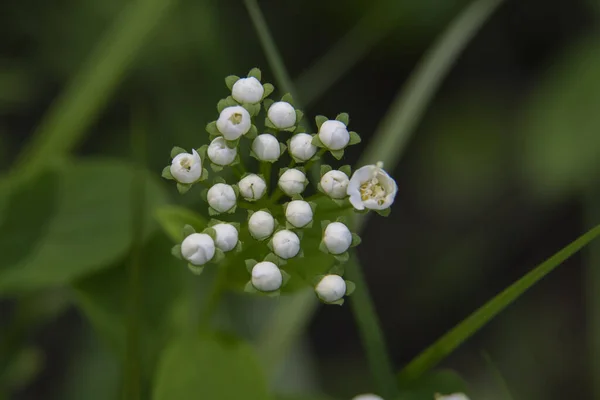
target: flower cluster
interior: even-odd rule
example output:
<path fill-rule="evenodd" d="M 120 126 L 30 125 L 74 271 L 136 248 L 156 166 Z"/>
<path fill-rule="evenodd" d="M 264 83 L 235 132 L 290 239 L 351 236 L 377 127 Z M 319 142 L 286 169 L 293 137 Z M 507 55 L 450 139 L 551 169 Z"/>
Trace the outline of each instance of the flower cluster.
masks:
<path fill-rule="evenodd" d="M 348 165 L 334 169 L 328 165 L 321 165 L 319 179 L 309 186 L 312 168 L 328 154 L 340 161 L 347 147 L 361 142 L 359 134 L 348 130 L 349 116 L 343 112 L 334 119 L 316 116 L 316 133 L 305 127 L 303 113 L 295 107 L 292 97 L 286 93 L 278 102 L 268 98 L 274 90 L 273 85 L 261 82 L 261 71 L 254 67 L 246 77 L 229 76 L 224 80 L 231 94 L 217 103 L 218 118 L 206 126 L 211 142 L 189 152 L 179 147 L 172 148 L 170 165 L 163 169 L 162 177 L 175 181 L 178 190 L 182 195 L 196 185 L 205 186 L 202 195 L 208 206 L 208 213 L 213 219 L 205 226 L 184 226 L 183 241 L 172 249 L 174 255 L 187 261 L 191 271 L 200 274 L 207 263 L 220 263 L 228 252 L 242 252 L 242 239 L 252 241 L 253 254 L 260 253 L 261 243 L 266 254 L 258 260 L 249 257 L 244 259 L 249 274 L 245 291 L 277 295 L 290 279 L 298 277 L 313 285 L 316 294 L 321 301 L 328 304 L 342 304 L 344 297 L 352 292 L 355 284 L 343 278 L 343 263 L 349 259 L 349 249 L 360 244 L 360 237 L 351 231 L 345 215 L 351 210 L 362 213 L 371 210 L 387 216 L 396 194 L 397 185 L 380 164 L 364 166 L 353 172 Z M 304 250 L 313 254 L 318 249 L 332 257 L 325 274 L 307 274 L 301 262 L 291 269 L 292 261 L 304 257 Z M 304 248 L 316 231 L 319 236 L 316 245 Z M 287 167 L 278 169 L 278 174 L 271 168 L 279 161 L 287 162 Z M 327 204 L 327 209 L 317 215 L 317 207 Z M 210 181 L 207 166 L 216 174 Z M 239 209 L 248 214 L 240 221 Z M 277 183 L 272 186 L 272 171 Z M 255 169 L 246 168 L 251 163 Z"/>

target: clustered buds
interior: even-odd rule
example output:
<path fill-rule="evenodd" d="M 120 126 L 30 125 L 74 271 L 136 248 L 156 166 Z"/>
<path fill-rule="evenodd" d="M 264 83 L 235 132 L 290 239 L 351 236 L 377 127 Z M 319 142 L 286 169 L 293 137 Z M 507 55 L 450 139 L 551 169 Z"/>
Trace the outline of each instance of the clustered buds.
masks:
<path fill-rule="evenodd" d="M 308 129 L 303 115 L 288 93 L 275 102 L 268 98 L 274 91 L 273 85 L 261 82 L 261 71 L 255 68 L 245 77 L 229 76 L 224 80 L 231 93 L 217 104 L 218 118 L 205 126 L 210 138 L 207 144 L 190 151 L 175 146 L 171 153 L 171 163 L 163 169 L 162 177 L 176 182 L 179 193 L 187 193 L 195 184 L 204 186 L 202 193 L 209 215 L 214 218 L 205 226 L 184 226 L 182 242 L 173 248 L 173 254 L 187 262 L 190 270 L 198 275 L 206 265 L 220 263 L 229 253 L 242 251 L 241 239 L 254 241 L 253 254 L 262 254 L 258 260 L 245 257 L 248 278 L 245 291 L 277 296 L 292 276 L 311 284 L 317 297 L 325 304 L 341 304 L 354 289 L 354 284 L 344 279 L 343 265 L 349 258 L 349 250 L 360 243 L 358 235 L 352 232 L 344 216 L 348 211 L 365 212 L 373 210 L 386 216 L 398 190 L 396 184 L 380 164 L 363 166 L 353 173 L 349 165 L 334 168 L 324 163 L 311 188 L 308 176 L 312 182 L 311 168 L 328 154 L 339 161 L 348 146 L 360 143 L 358 133 L 348 130 L 349 116 L 344 112 L 332 119 L 322 116 L 316 116 L 316 130 Z M 308 266 L 293 261 L 304 256 L 304 250 L 313 253 L 318 250 L 328 255 L 331 263 L 323 276 L 306 272 Z M 224 221 L 220 219 L 240 220 L 239 209 L 248 214 L 242 223 Z M 224 173 L 208 180 L 209 172 L 204 166 L 206 161 L 214 173 Z M 285 168 L 271 169 L 279 160 L 289 165 Z M 248 170 L 243 163 L 259 164 L 254 171 Z M 318 204 L 330 204 L 322 212 Z M 263 119 L 258 118 L 263 111 Z"/>

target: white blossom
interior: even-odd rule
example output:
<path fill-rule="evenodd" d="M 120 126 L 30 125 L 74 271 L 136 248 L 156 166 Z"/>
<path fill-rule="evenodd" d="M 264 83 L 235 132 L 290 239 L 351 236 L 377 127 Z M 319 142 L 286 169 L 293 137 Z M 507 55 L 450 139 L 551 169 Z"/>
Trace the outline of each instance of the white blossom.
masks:
<path fill-rule="evenodd" d="M 262 211 L 257 211 L 251 215 L 248 221 L 248 227 L 251 234 L 255 239 L 260 240 L 264 239 L 268 237 L 273 233 L 275 226 L 275 221 L 273 217 L 270 213 L 260 210 Z"/>
<path fill-rule="evenodd" d="M 226 140 L 235 140 L 244 135 L 251 129 L 251 117 L 247 110 L 241 106 L 231 106 L 222 110 L 216 124 L 218 130 Z"/>
<path fill-rule="evenodd" d="M 352 242 L 352 235 L 350 231 L 346 225 L 340 222 L 333 222 L 328 224 L 324 232 L 323 237 L 323 241 L 328 251 L 332 254 L 339 254 L 343 253 L 348 250 Z"/>
<path fill-rule="evenodd" d="M 264 88 L 260 81 L 254 77 L 248 77 L 246 78 L 241 78 L 235 82 L 232 88 L 232 97 L 237 101 L 241 103 L 250 103 L 252 104 L 260 102 L 263 96 L 264 92 Z"/>
<path fill-rule="evenodd" d="M 238 186 L 240 190 L 240 195 L 245 199 L 249 201 L 254 201 L 259 199 L 263 197 L 266 192 L 266 184 L 263 178 L 255 174 L 249 174 L 243 178 L 239 181 Z"/>
<path fill-rule="evenodd" d="M 170 170 L 172 176 L 178 183 L 189 184 L 195 182 L 202 176 L 202 163 L 199 155 L 193 148 L 192 154 L 186 153 L 180 153 L 173 158 Z"/>
<path fill-rule="evenodd" d="M 301 200 L 294 200 L 288 203 L 285 211 L 285 215 L 288 222 L 292 225 L 297 228 L 301 228 L 306 226 L 311 222 L 313 217 L 313 213 L 309 203 L 305 201 Z"/>
<path fill-rule="evenodd" d="M 235 206 L 237 201 L 235 192 L 232 186 L 227 184 L 221 183 L 217 183 L 208 190 L 207 197 L 208 204 L 215 210 L 219 212 L 225 212 L 230 210 Z"/>
<path fill-rule="evenodd" d="M 435 400 L 469 400 L 469 399 L 465 394 L 461 393 L 453 393 L 455 394 L 446 395 L 442 395 L 436 394 L 435 396 Z"/>
<path fill-rule="evenodd" d="M 363 394 L 355 397 L 351 400 L 383 400 L 383 398 L 374 394 Z"/>
<path fill-rule="evenodd" d="M 323 123 L 320 128 L 318 134 L 319 138 L 326 148 L 332 150 L 340 150 L 346 147 L 350 140 L 350 135 L 345 124 L 343 122 L 335 120 L 328 120 Z"/>
<path fill-rule="evenodd" d="M 299 133 L 292 136 L 289 145 L 289 151 L 291 155 L 301 162 L 307 161 L 315 155 L 317 151 L 317 147 L 312 144 L 312 135 L 305 133 Z"/>
<path fill-rule="evenodd" d="M 330 197 L 334 199 L 344 199 L 347 195 L 347 188 L 349 183 L 349 179 L 347 175 L 343 172 L 338 170 L 332 170 L 325 173 L 322 177 L 320 181 L 320 185 L 324 193 Z"/>
<path fill-rule="evenodd" d="M 283 280 L 282 274 L 279 268 L 274 263 L 267 261 L 257 263 L 252 269 L 251 276 L 252 285 L 257 289 L 264 292 L 269 292 L 277 290 L 281 287 Z"/>
<path fill-rule="evenodd" d="M 350 202 L 355 209 L 360 210 L 368 209 L 379 210 L 383 210 L 389 208 L 393 202 L 397 192 L 397 186 L 395 181 L 382 168 L 382 162 L 375 165 L 368 165 L 360 168 L 353 173 L 347 188 L 347 193 L 350 197 Z"/>
<path fill-rule="evenodd" d="M 238 242 L 238 232 L 236 228 L 232 224 L 224 223 L 220 223 L 212 226 L 216 233 L 216 238 L 215 243 L 218 248 L 225 252 L 233 250 L 236 246 Z"/>
<path fill-rule="evenodd" d="M 269 134 L 262 134 L 257 136 L 254 140 L 252 144 L 252 149 L 258 159 L 262 161 L 274 162 L 280 157 L 281 151 L 280 144 L 278 140 L 273 135 Z"/>
<path fill-rule="evenodd" d="M 208 147 L 207 152 L 208 157 L 213 163 L 217 165 L 224 166 L 231 164 L 234 160 L 237 154 L 237 148 L 232 148 L 228 147 L 224 138 L 222 137 L 217 137 L 212 141 Z"/>
<path fill-rule="evenodd" d="M 287 169 L 280 177 L 278 183 L 279 188 L 288 196 L 292 196 L 303 192 L 308 182 L 306 177 L 304 173 L 297 169 Z"/>
<path fill-rule="evenodd" d="M 274 234 L 272 241 L 272 245 L 273 251 L 276 255 L 284 259 L 294 258 L 299 252 L 300 248 L 300 240 L 296 233 L 289 230 L 280 230 Z"/>
<path fill-rule="evenodd" d="M 280 129 L 284 129 L 289 128 L 295 125 L 296 121 L 296 112 L 293 106 L 286 102 L 280 101 L 272 104 L 267 113 L 268 118 L 272 122 L 274 126 Z"/>
<path fill-rule="evenodd" d="M 203 265 L 212 259 L 215 253 L 215 244 L 213 240 L 209 235 L 201 233 L 193 233 L 184 239 L 181 245 L 181 253 L 184 258 L 192 264 L 198 266 Z"/>
<path fill-rule="evenodd" d="M 345 294 L 346 290 L 346 284 L 344 280 L 341 276 L 337 275 L 325 275 L 321 280 L 316 286 L 315 289 L 316 293 L 321 300 L 326 303 L 332 303 L 337 301 L 343 298 Z"/>

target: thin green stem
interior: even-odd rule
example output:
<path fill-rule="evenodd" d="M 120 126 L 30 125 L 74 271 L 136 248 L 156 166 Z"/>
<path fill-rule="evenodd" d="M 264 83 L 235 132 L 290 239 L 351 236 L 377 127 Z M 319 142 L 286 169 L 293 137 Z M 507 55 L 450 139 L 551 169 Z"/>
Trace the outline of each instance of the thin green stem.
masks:
<path fill-rule="evenodd" d="M 270 187 L 271 179 L 271 170 L 272 164 L 268 162 L 261 161 L 260 164 L 260 171 L 264 178 L 266 185 L 266 192 L 268 193 Z"/>
<path fill-rule="evenodd" d="M 304 170 L 305 168 L 306 173 L 308 173 L 315 162 L 315 160 L 311 159 L 304 165 Z M 316 157 L 320 160 L 326 152 L 327 150 L 324 148 L 320 148 L 316 154 Z"/>
<path fill-rule="evenodd" d="M 285 194 L 278 186 L 274 191 L 272 197 L 271 195 L 270 202 L 273 204 L 277 204 L 277 202 L 280 198 L 284 196 Z"/>

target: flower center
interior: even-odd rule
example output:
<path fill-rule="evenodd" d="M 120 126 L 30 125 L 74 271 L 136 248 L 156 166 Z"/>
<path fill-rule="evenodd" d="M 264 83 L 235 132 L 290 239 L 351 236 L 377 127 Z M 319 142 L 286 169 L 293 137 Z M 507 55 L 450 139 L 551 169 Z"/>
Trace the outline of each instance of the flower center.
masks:
<path fill-rule="evenodd" d="M 189 172 L 191 169 L 192 165 L 192 161 L 189 157 L 185 157 L 180 160 L 180 166 L 185 169 Z"/>
<path fill-rule="evenodd" d="M 385 188 L 381 184 L 377 178 L 377 176 L 363 183 L 360 187 L 360 192 L 362 201 L 366 201 L 370 199 L 376 201 L 380 206 L 385 202 L 386 192 Z"/>
<path fill-rule="evenodd" d="M 233 123 L 231 124 L 237 125 L 241 123 L 243 117 L 241 113 L 234 113 L 230 116 L 229 120 Z"/>

